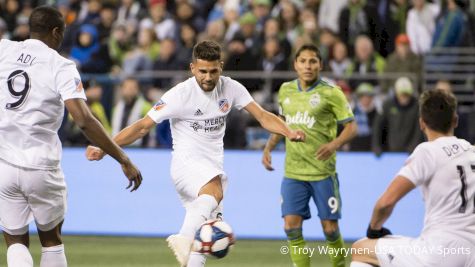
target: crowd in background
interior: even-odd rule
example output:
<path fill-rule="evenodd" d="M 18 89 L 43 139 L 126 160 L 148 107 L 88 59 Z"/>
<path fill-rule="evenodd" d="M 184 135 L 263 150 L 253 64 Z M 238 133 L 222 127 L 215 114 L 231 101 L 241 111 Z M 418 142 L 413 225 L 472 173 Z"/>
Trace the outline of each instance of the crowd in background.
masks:
<path fill-rule="evenodd" d="M 140 73 L 189 70 L 193 45 L 200 40 L 215 40 L 223 46 L 224 71 L 259 71 L 270 73 L 277 71 L 292 71 L 293 53 L 302 44 L 311 42 L 318 45 L 321 51 L 324 71 L 331 74 L 333 82 L 341 87 L 352 104 L 359 130 L 358 137 L 345 150 L 372 151 L 378 154 L 384 151 L 411 151 L 423 138 L 418 126 L 417 96 L 421 89 L 422 56 L 436 47 L 470 47 L 475 45 L 475 0 L 440 0 L 436 1 L 416 0 L 177 0 L 173 1 L 157 0 L 56 0 L 0 0 L 0 37 L 20 41 L 29 38 L 28 17 L 34 7 L 44 4 L 56 5 L 65 18 L 67 26 L 64 40 L 60 53 L 75 62 L 83 76 L 89 105 L 96 116 L 112 135 L 144 115 L 155 101 L 178 81 L 170 77 L 159 78 L 153 75 L 136 75 Z M 228 148 L 259 148 L 266 137 L 259 138 L 260 131 L 255 131 L 253 122 L 241 113 L 230 113 L 225 144 Z M 146 147 L 171 147 L 171 139 L 168 121 L 158 125 L 154 133 L 135 145 Z M 269 85 L 257 78 L 237 78 L 259 100 L 259 93 L 264 89 L 275 95 L 283 79 L 275 79 Z M 65 145 L 85 145 L 87 141 L 67 115 L 60 133 Z M 475 134 L 469 123 L 472 113 L 461 119 L 459 135 L 473 142 Z M 100 74 L 123 78 L 117 83 L 102 83 L 93 77 Z M 371 74 L 381 75 L 386 73 L 414 74 L 410 77 L 375 78 Z M 437 86 L 451 91 L 450 80 L 440 80 Z M 275 110 L 271 97 L 260 103 Z"/>

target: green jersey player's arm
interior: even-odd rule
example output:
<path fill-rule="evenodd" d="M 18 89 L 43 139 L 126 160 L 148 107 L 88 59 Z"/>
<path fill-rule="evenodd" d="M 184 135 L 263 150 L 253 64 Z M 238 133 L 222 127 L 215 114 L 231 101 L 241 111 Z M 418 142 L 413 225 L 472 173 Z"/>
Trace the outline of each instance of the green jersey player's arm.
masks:
<path fill-rule="evenodd" d="M 288 138 L 292 141 L 304 141 L 305 135 L 303 131 L 298 130 L 296 131 L 289 128 L 286 123 L 274 114 L 265 110 L 258 104 L 254 101 L 253 101 L 244 107 L 249 113 L 255 117 L 262 127 L 271 132 L 282 135 Z"/>
<path fill-rule="evenodd" d="M 320 146 L 316 153 L 317 159 L 322 160 L 327 160 L 337 150 L 342 146 L 353 139 L 357 133 L 357 126 L 356 121 L 352 120 L 343 124 L 343 129 L 341 133 L 332 141 L 326 144 Z"/>
<path fill-rule="evenodd" d="M 370 223 L 370 228 L 374 230 L 380 230 L 383 226 L 384 222 L 389 218 L 397 202 L 409 192 L 415 188 L 415 184 L 405 177 L 400 175 L 398 175 L 391 183 L 381 197 L 380 197 L 375 205 Z"/>

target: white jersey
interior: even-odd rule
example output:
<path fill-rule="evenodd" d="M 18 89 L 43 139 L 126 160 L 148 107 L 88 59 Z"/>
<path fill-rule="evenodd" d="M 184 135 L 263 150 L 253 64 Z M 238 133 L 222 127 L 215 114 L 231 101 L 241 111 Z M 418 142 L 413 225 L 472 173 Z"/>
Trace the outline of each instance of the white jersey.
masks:
<path fill-rule="evenodd" d="M 15 42 L 7 40 L 0 40 L 0 158 L 12 164 L 22 167 L 37 169 L 58 169 L 61 156 L 61 144 L 57 134 L 64 115 L 64 101 L 73 98 L 79 98 L 86 99 L 79 74 L 74 63 L 61 56 L 55 51 L 39 40 L 31 39 L 21 42 Z"/>
<path fill-rule="evenodd" d="M 425 217 L 424 226 L 421 237 L 453 236 L 467 240 L 471 243 L 475 244 L 475 208 L 474 204 L 475 190 L 475 151 L 473 146 L 465 140 L 454 137 L 440 137 L 433 141 L 420 144 L 414 151 L 398 174 L 407 178 L 417 186 L 421 186 L 425 204 Z"/>
<path fill-rule="evenodd" d="M 233 106 L 240 109 L 246 106 L 253 100 L 246 88 L 236 81 L 228 77 L 221 76 L 217 85 L 213 91 L 207 92 L 203 91 L 198 84 L 194 76 L 168 90 L 147 114 L 157 123 L 169 118 L 173 140 L 173 154 L 182 157 L 188 158 L 192 157 L 204 162 L 212 164 L 221 169 L 223 168 L 223 140 L 226 124 L 226 118 Z"/>

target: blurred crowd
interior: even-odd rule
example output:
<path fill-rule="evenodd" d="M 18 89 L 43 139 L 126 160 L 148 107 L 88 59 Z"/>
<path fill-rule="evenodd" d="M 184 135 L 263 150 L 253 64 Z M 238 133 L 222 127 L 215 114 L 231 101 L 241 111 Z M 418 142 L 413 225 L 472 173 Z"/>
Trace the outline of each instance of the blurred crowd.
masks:
<path fill-rule="evenodd" d="M 67 28 L 63 45 L 59 53 L 76 62 L 80 72 L 89 78 L 84 81 L 89 105 L 96 116 L 113 135 L 142 116 L 160 96 L 178 81 L 170 77 L 158 77 L 152 74 L 170 70 L 188 71 L 193 46 L 199 40 L 212 39 L 223 45 L 224 71 L 261 71 L 267 73 L 278 71 L 292 71 L 293 53 L 302 44 L 311 42 L 318 45 L 322 54 L 324 71 L 330 73 L 335 83 L 341 87 L 352 104 L 359 127 L 358 138 L 344 149 L 362 151 L 371 150 L 379 154 L 384 151 L 410 151 L 423 140 L 417 124 L 417 96 L 423 86 L 421 81 L 423 58 L 426 53 L 437 47 L 470 47 L 475 45 L 475 0 L 211 0 L 101 0 L 0 0 L 0 37 L 19 41 L 29 38 L 28 17 L 34 7 L 45 4 L 55 5 L 65 17 Z M 225 145 L 229 148 L 260 148 L 265 137 L 244 114 L 230 114 Z M 164 122 L 148 137 L 134 145 L 148 147 L 171 147 L 171 139 L 168 122 Z M 275 95 L 283 79 L 275 79 L 269 84 L 255 78 L 236 78 L 257 97 L 263 89 Z M 67 116 L 60 132 L 65 145 L 83 145 L 88 142 Z M 94 76 L 103 74 L 122 78 L 116 83 L 102 83 Z M 475 135 L 467 123 L 462 137 L 473 140 Z M 262 100 L 267 107 L 275 109 L 274 97 Z M 441 80 L 439 85 L 451 90 L 451 81 Z M 385 79 L 374 78 L 385 74 L 392 74 Z"/>

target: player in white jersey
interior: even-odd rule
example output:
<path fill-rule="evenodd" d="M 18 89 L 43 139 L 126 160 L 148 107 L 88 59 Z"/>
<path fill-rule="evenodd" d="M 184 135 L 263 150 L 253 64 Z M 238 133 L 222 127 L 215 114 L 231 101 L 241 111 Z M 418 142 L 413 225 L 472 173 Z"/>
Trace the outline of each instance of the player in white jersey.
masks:
<path fill-rule="evenodd" d="M 232 108 L 245 109 L 255 117 L 265 129 L 285 136 L 294 141 L 303 141 L 305 137 L 304 132 L 291 130 L 283 121 L 273 114 L 262 109 L 252 98 L 246 89 L 238 82 L 230 78 L 221 76 L 223 64 L 221 60 L 221 47 L 213 41 L 204 41 L 197 44 L 193 50 L 193 60 L 190 67 L 194 76 L 177 85 L 165 93 L 145 117 L 120 132 L 114 139 L 120 145 L 127 145 L 147 134 L 156 124 L 166 119 L 170 119 L 173 141 L 173 148 L 171 168 L 171 175 L 177 191 L 186 210 L 184 222 L 179 234 L 170 236 L 167 240 L 181 265 L 190 267 L 204 266 L 205 256 L 194 252 L 190 254 L 193 238 L 200 224 L 206 220 L 215 216 L 221 210 L 220 205 L 227 182 L 227 178 L 223 169 L 223 140 L 226 123 L 226 117 Z M 104 156 L 104 152 L 94 147 L 89 147 L 87 152 L 89 160 L 99 160 Z"/>
<path fill-rule="evenodd" d="M 465 140 L 456 138 L 453 133 L 457 123 L 456 107 L 457 103 L 453 94 L 439 90 L 425 92 L 421 95 L 420 104 L 420 126 L 428 141 L 421 144 L 416 148 L 387 189 L 376 203 L 367 233 L 368 239 L 362 239 L 353 244 L 351 267 L 377 266 L 420 267 L 475 267 L 475 148 Z M 396 203 L 410 191 L 417 186 L 421 187 L 425 203 L 425 216 L 423 229 L 419 237 L 413 238 L 398 236 L 393 236 L 389 230 L 383 227 L 384 222 L 389 218 Z"/>
<path fill-rule="evenodd" d="M 61 143 L 57 134 L 63 118 L 64 105 L 91 141 L 110 153 L 122 166 L 123 171 L 129 180 L 129 187 L 133 185 L 132 191 L 138 188 L 142 179 L 140 173 L 120 148 L 107 135 L 104 129 L 91 113 L 85 101 L 85 96 L 79 74 L 73 62 L 62 57 L 54 50 L 59 48 L 63 38 L 65 23 L 60 13 L 54 8 L 45 6 L 34 9 L 29 20 L 31 38 L 23 42 L 15 42 L 7 40 L 0 40 L 0 200 L 0 222 L 7 245 L 7 258 L 8 266 L 21 267 L 33 266 L 33 261 L 28 249 L 29 243 L 28 224 L 35 219 L 42 248 L 40 267 L 63 267 L 67 264 L 61 237 L 61 228 L 66 210 L 66 186 L 60 165 L 61 153 Z"/>

